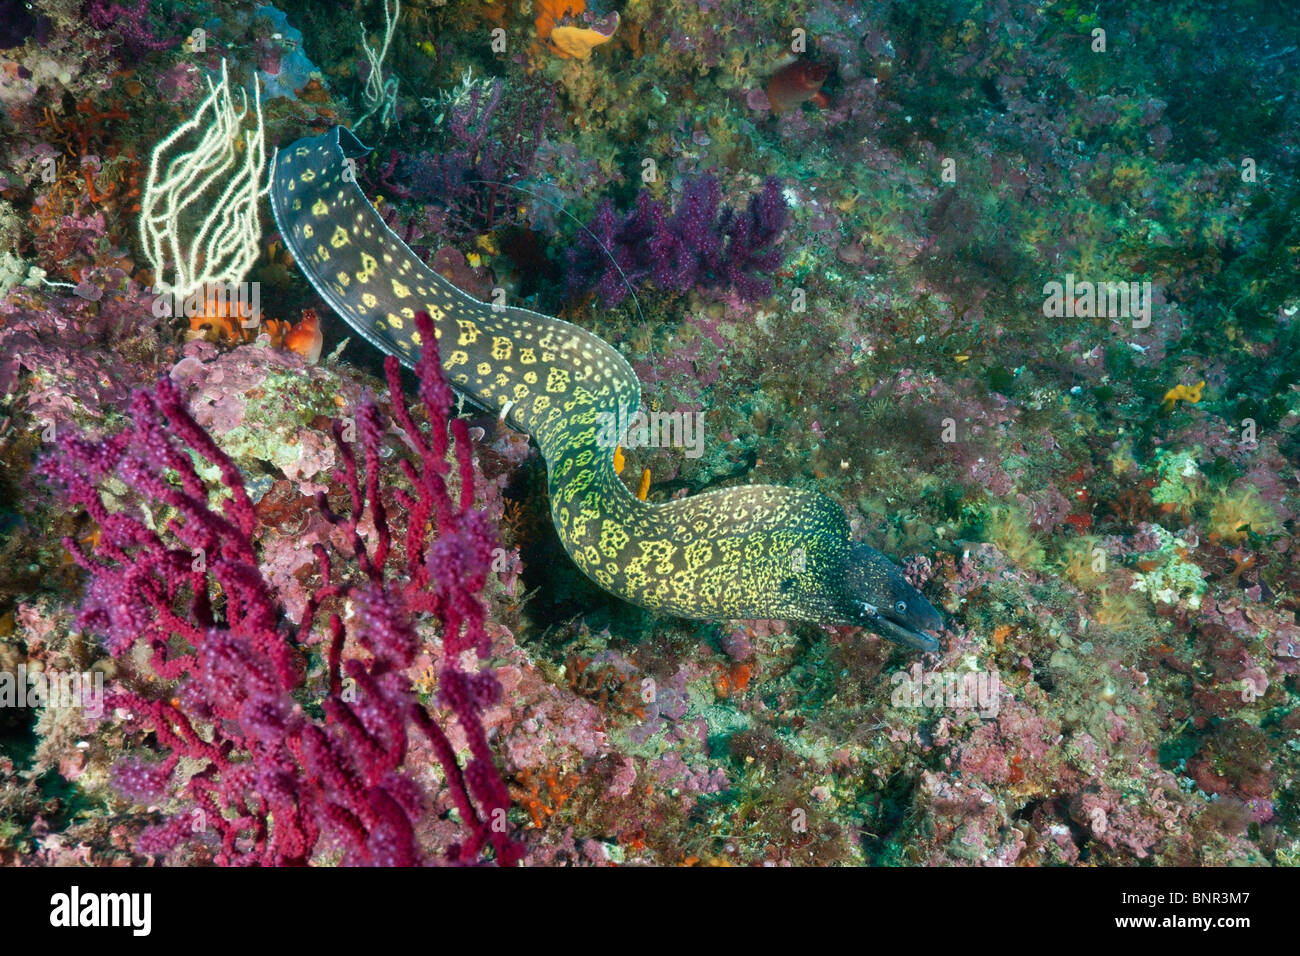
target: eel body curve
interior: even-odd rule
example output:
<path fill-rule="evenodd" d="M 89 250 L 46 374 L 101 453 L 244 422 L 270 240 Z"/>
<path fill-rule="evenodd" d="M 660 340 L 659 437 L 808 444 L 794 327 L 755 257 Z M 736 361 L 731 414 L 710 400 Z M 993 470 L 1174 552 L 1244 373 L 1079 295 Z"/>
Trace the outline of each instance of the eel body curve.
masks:
<path fill-rule="evenodd" d="M 571 323 L 522 308 L 488 304 L 471 297 L 426 266 L 387 226 L 346 169 L 369 150 L 344 126 L 279 149 L 271 164 L 269 191 L 273 215 L 286 246 L 322 298 L 363 338 L 409 367 L 423 344 L 414 324 L 417 311 L 427 311 L 433 319 L 443 370 L 455 388 L 534 438 L 547 465 L 552 517 L 562 544 L 581 570 L 605 590 L 653 611 L 694 619 L 780 619 L 863 626 L 920 650 L 935 651 L 942 618 L 886 557 L 851 538 L 848 523 L 838 504 L 816 492 L 766 485 L 730 487 L 663 503 L 640 501 L 614 472 L 614 447 L 600 440 L 603 422 L 627 420 L 640 406 L 640 382 L 623 356 L 602 339 Z"/>

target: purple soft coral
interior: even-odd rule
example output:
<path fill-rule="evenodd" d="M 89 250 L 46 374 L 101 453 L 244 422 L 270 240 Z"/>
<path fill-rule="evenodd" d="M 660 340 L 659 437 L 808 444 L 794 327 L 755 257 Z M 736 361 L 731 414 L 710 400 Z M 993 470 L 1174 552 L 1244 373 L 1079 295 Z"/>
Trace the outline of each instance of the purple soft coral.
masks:
<path fill-rule="evenodd" d="M 716 178 L 705 174 L 688 183 L 674 212 L 669 216 L 664 205 L 642 190 L 629 214 L 619 218 L 610 199 L 599 205 L 595 217 L 568 253 L 568 287 L 574 293 L 594 292 L 608 308 L 620 304 L 634 285 L 647 279 L 664 290 L 681 293 L 697 287 L 734 290 L 744 300 L 753 301 L 771 294 L 772 284 L 767 276 L 779 268 L 783 258 L 778 243 L 788 213 L 779 178 L 769 177 L 742 214 L 728 207 L 718 211 L 722 192 Z"/>
<path fill-rule="evenodd" d="M 447 106 L 448 141 L 442 150 L 411 155 L 394 152 L 380 183 L 400 197 L 429 202 L 435 209 L 426 212 L 426 221 L 441 222 L 447 238 L 463 239 L 521 222 L 520 204 L 511 190 L 535 172 L 536 156 L 554 107 L 555 93 L 535 85 L 512 91 L 503 106 L 504 83 L 497 79 L 490 87 L 474 86 L 463 103 Z M 400 187 L 388 178 L 395 169 L 404 183 Z"/>

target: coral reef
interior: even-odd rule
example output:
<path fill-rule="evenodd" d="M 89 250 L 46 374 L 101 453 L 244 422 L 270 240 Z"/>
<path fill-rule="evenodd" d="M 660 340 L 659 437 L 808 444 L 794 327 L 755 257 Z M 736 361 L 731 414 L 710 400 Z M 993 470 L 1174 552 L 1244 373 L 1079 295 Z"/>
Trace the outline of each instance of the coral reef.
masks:
<path fill-rule="evenodd" d="M 332 5 L 38 0 L 12 6 L 0 58 L 0 563 L 0 673 L 99 675 L 112 707 L 0 704 L 0 863 L 39 866 L 230 862 L 402 862 L 431 858 L 551 865 L 1295 865 L 1300 859 L 1300 562 L 1300 288 L 1294 23 L 1277 5 L 1129 7 L 996 0 L 743 3 L 739 0 L 405 4 L 378 74 L 356 29 L 384 22 L 378 1 L 346 15 Z M 841 503 L 856 537 L 893 556 L 948 620 L 938 653 L 914 658 L 865 631 L 771 622 L 695 622 L 658 618 L 612 600 L 573 569 L 552 535 L 542 465 L 523 437 L 451 400 L 427 369 L 409 414 L 399 381 L 333 316 L 272 235 L 248 247 L 268 319 L 247 330 L 218 306 L 168 317 L 138 227 L 151 150 L 198 108 L 225 59 L 234 98 L 259 82 L 267 147 L 362 119 L 372 78 L 384 96 L 362 135 L 377 148 L 354 172 L 396 233 L 470 294 L 565 317 L 615 344 L 642 378 L 648 408 L 699 415 L 699 456 L 674 448 L 624 449 L 630 481 L 649 468 L 651 502 L 749 481 L 815 489 Z M 42 460 L 75 488 L 73 505 L 35 471 Z"/>

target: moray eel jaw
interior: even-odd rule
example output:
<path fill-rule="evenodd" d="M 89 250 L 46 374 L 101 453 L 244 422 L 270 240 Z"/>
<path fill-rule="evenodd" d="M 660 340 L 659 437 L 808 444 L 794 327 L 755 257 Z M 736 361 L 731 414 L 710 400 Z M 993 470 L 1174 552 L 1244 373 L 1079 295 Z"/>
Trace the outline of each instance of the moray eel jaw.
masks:
<path fill-rule="evenodd" d="M 938 640 L 929 634 L 900 622 L 869 603 L 863 601 L 858 603 L 861 610 L 861 625 L 885 637 L 923 652 L 937 651 L 940 647 Z M 920 602 L 936 614 L 924 598 L 919 598 Z"/>
<path fill-rule="evenodd" d="M 844 623 L 859 625 L 890 639 L 923 652 L 932 652 L 939 649 L 939 640 L 927 632 L 942 630 L 943 617 L 922 595 L 905 580 L 900 569 L 880 553 L 861 543 L 851 543 L 841 589 L 837 602 Z"/>

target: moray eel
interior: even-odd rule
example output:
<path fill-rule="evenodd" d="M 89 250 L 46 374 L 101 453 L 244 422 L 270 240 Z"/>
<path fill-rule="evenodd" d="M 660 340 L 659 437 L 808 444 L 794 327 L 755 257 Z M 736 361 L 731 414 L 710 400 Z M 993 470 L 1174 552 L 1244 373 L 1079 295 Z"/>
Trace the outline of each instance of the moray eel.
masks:
<path fill-rule="evenodd" d="M 286 246 L 322 298 L 364 339 L 409 366 L 422 344 L 413 319 L 423 309 L 433 318 L 443 368 L 452 386 L 534 438 L 547 465 L 552 518 L 563 546 L 581 570 L 608 592 L 653 611 L 694 619 L 778 619 L 861 626 L 922 651 L 937 650 L 942 618 L 886 557 L 853 539 L 840 506 L 816 492 L 764 485 L 730 487 L 663 503 L 642 502 L 627 489 L 613 468 L 614 448 L 599 438 L 606 415 L 622 421 L 640 407 L 640 384 L 628 363 L 613 347 L 586 330 L 559 319 L 520 308 L 486 304 L 471 297 L 425 266 L 385 224 L 346 170 L 368 151 L 344 126 L 278 150 L 271 166 L 269 193 L 274 217 Z"/>

